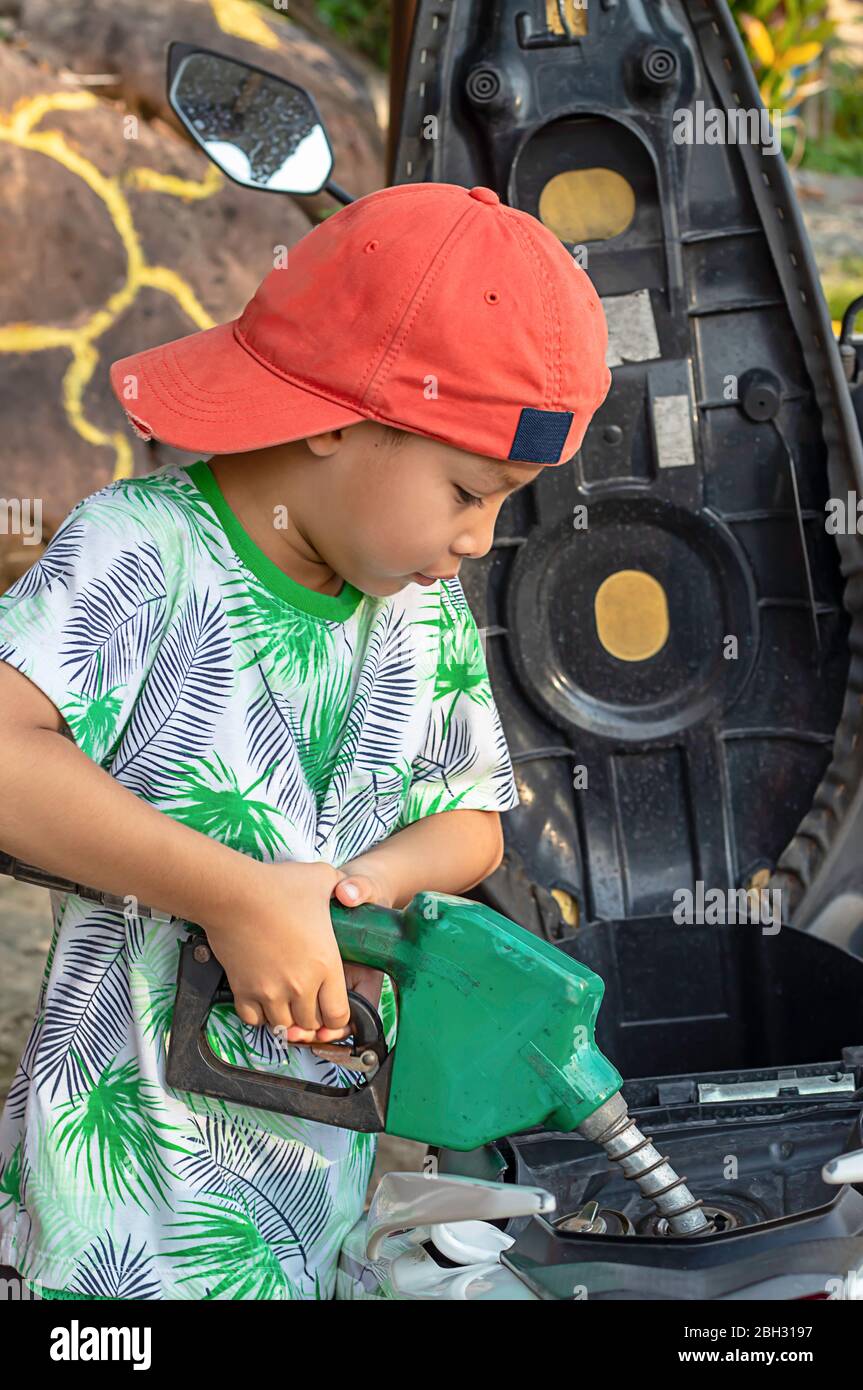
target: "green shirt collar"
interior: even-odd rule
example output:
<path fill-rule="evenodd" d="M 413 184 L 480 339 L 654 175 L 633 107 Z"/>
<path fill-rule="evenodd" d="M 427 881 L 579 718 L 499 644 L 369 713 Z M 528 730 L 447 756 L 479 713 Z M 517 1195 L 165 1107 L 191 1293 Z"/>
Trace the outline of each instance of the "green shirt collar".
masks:
<path fill-rule="evenodd" d="M 209 465 L 208 460 L 201 459 L 186 467 L 185 471 L 214 511 L 234 552 L 269 591 L 290 605 L 314 616 L 334 621 L 344 621 L 352 615 L 363 596 L 363 592 L 345 580 L 339 595 L 325 595 L 300 584 L 291 578 L 262 551 L 249 536 L 229 506 Z"/>

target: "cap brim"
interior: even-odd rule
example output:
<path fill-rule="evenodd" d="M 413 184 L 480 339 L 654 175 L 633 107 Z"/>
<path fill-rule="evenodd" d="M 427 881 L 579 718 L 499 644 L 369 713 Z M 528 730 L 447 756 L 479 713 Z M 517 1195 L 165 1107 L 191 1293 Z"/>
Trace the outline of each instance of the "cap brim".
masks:
<path fill-rule="evenodd" d="M 114 361 L 110 368 L 111 385 L 133 428 L 144 438 L 153 437 L 182 451 L 218 454 L 259 449 L 358 423 L 369 417 L 292 382 L 263 366 L 236 338 L 232 321 Z"/>

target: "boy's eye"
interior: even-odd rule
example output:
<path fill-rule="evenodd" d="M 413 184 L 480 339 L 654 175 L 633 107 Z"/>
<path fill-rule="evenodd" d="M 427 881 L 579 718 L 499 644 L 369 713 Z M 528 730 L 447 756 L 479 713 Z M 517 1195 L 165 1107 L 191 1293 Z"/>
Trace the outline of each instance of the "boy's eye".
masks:
<path fill-rule="evenodd" d="M 483 499 L 466 491 L 458 485 L 454 485 L 457 494 L 460 500 L 464 505 L 483 506 Z"/>

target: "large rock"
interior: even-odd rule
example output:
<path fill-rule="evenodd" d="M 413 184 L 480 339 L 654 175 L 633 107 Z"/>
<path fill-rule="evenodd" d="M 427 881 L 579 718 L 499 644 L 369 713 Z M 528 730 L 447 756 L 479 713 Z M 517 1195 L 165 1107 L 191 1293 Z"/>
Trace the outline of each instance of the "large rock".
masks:
<path fill-rule="evenodd" d="M 22 0 L 19 21 L 32 53 L 56 67 L 65 66 L 79 74 L 115 75 L 125 103 L 149 116 L 160 115 L 183 133 L 167 102 L 165 86 L 166 53 L 170 41 L 179 40 L 204 46 L 262 67 L 307 88 L 313 94 L 329 129 L 339 170 L 350 172 L 349 190 L 359 195 L 380 186 L 384 146 L 365 69 L 337 58 L 335 45 L 326 45 L 275 9 L 269 10 L 245 0 L 126 0 Z"/>
<path fill-rule="evenodd" d="M 148 0 L 146 7 L 122 0 L 68 0 L 61 6 L 24 0 L 14 44 L 0 45 L 0 243 L 4 248 L 4 275 L 0 284 L 0 412 L 3 422 L 0 482 L 0 591 L 42 552 L 6 530 L 6 500 L 39 499 L 45 543 L 76 501 L 118 476 L 150 471 L 174 451 L 155 449 L 134 437 L 110 388 L 107 369 L 115 358 L 235 317 L 273 263 L 274 247 L 293 245 L 325 210 L 339 206 L 328 197 L 296 199 L 242 189 L 219 174 L 166 111 L 164 46 L 175 37 L 239 56 L 300 83 L 313 92 L 328 127 L 336 158 L 334 178 L 359 197 L 384 183 L 384 142 L 371 99 L 356 74 L 298 27 L 243 0 L 174 0 Z M 269 49 L 221 31 L 214 15 L 218 11 L 261 23 L 277 45 Z M 93 85 L 92 77 L 112 73 L 114 86 Z"/>

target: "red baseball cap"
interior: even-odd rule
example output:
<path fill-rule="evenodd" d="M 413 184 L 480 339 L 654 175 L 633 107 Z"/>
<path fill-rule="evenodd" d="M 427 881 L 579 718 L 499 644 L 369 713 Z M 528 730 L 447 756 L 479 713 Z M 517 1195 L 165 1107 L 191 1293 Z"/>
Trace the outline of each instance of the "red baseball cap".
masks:
<path fill-rule="evenodd" d="M 607 395 L 612 376 L 606 364 L 607 326 L 600 300 L 587 274 L 548 228 L 531 215 L 502 204 L 493 189 L 444 183 L 387 186 L 336 211 L 288 250 L 285 265 L 270 270 L 238 319 L 120 359 L 110 369 L 111 386 L 137 433 L 186 451 L 216 454 L 256 450 L 372 419 L 494 459 L 546 464 L 566 463 L 578 449 L 592 416 Z"/>

